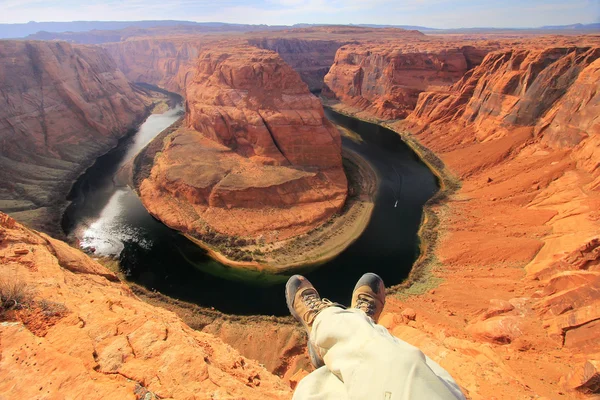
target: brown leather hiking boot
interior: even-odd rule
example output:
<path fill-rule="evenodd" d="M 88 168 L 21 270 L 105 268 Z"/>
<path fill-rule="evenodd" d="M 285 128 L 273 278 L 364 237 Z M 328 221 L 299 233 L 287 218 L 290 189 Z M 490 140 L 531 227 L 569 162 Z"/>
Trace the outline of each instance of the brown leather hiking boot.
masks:
<path fill-rule="evenodd" d="M 309 335 L 315 318 L 322 310 L 328 307 L 341 305 L 332 302 L 326 299 L 321 299 L 318 293 L 311 283 L 305 277 L 298 275 L 293 275 L 288 281 L 286 285 L 286 302 L 291 313 L 297 320 L 301 322 Z"/>
<path fill-rule="evenodd" d="M 366 273 L 358 281 L 354 289 L 352 297 L 351 307 L 359 309 L 363 311 L 376 323 L 377 323 L 385 304 L 385 287 L 382 279 L 377 275 L 373 273 Z"/>

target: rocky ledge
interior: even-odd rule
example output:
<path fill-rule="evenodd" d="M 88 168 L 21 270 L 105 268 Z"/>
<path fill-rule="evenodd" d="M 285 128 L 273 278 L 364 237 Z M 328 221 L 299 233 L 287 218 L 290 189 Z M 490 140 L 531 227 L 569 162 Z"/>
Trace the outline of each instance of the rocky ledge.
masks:
<path fill-rule="evenodd" d="M 0 397 L 17 398 L 93 398 L 146 399 L 169 398 L 204 399 L 212 398 L 283 399 L 291 397 L 289 386 L 252 360 L 244 358 L 235 350 L 212 335 L 192 330 L 173 313 L 142 302 L 114 274 L 79 251 L 44 234 L 31 231 L 0 212 L 0 289 L 2 296 L 0 307 Z"/>

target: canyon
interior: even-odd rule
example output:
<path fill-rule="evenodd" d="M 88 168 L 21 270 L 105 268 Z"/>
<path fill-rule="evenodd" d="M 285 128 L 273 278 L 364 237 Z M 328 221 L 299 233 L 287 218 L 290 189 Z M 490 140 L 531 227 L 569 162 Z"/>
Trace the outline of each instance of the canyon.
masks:
<path fill-rule="evenodd" d="M 132 86 L 105 51 L 101 48 L 48 42 L 0 41 L 0 78 L 1 84 L 0 139 L 0 208 L 32 226 L 53 233 L 59 232 L 60 220 L 66 203 L 65 198 L 73 182 L 94 159 L 116 145 L 118 140 L 146 116 L 150 104 L 144 93 Z"/>
<path fill-rule="evenodd" d="M 56 184 L 77 175 L 92 158 L 113 146 L 121 135 L 145 113 L 149 102 L 129 82 L 150 82 L 187 98 L 186 120 L 155 147 L 150 168 L 145 168 L 137 187 L 147 208 L 167 224 L 187 233 L 210 228 L 233 236 L 277 230 L 283 238 L 307 231 L 329 218 L 343 204 L 347 192 L 337 131 L 324 117 L 320 103 L 309 91 L 322 91 L 324 104 L 340 112 L 395 129 L 439 176 L 441 191 L 426 206 L 421 256 L 407 282 L 391 286 L 380 323 L 398 337 L 417 346 L 450 372 L 470 398 L 572 398 L 598 395 L 600 316 L 600 213 L 600 91 L 600 38 L 596 35 L 575 36 L 479 35 L 424 35 L 419 32 L 351 27 L 327 27 L 251 33 L 225 38 L 218 36 L 135 37 L 94 47 L 48 42 L 0 42 L 3 56 L 0 65 L 3 99 L 19 96 L 11 65 L 28 66 L 29 95 L 4 110 L 19 110 L 3 118 L 2 136 L 3 182 L 17 182 L 3 191 L 3 209 L 35 228 L 50 231 L 51 223 L 36 223 L 65 188 Z M 3 276 L 21 279 L 32 292 L 29 308 L 11 310 L 1 325 L 3 376 L 0 392 L 17 389 L 23 398 L 66 384 L 74 393 L 121 393 L 135 399 L 150 393 L 163 397 L 208 396 L 217 392 L 224 397 L 291 398 L 291 387 L 309 371 L 303 334 L 292 325 L 262 319 L 233 321 L 217 315 L 191 329 L 172 313 L 156 307 L 169 301 L 135 291 L 154 306 L 144 303 L 110 271 L 66 244 L 28 229 L 6 216 L 0 215 L 0 266 Z M 286 213 L 288 206 L 303 208 L 302 217 L 281 223 L 250 207 L 258 198 L 269 213 Z M 315 136 L 310 145 L 296 140 L 288 121 Z M 41 52 L 47 62 L 44 72 L 34 69 L 30 60 Z M 47 372 L 58 364 L 71 366 L 54 381 Z M 202 175 L 186 169 L 190 162 L 202 169 L 210 163 L 210 174 Z M 253 343 L 257 336 L 278 344 L 266 350 Z M 184 305 L 172 308 L 192 325 L 189 309 Z M 63 65 L 59 71 L 70 78 L 52 79 L 52 65 Z M 276 181 L 278 190 L 294 196 L 276 196 L 266 188 Z M 82 86 L 96 95 L 73 97 Z M 16 132 L 36 133 L 32 138 L 18 139 Z M 191 368 L 184 371 L 169 366 L 183 364 Z M 15 121 L 28 124 L 18 132 Z"/>
<path fill-rule="evenodd" d="M 389 308 L 417 310 L 416 322 L 409 320 L 409 328 L 392 312 L 384 324 L 400 337 L 412 337 L 415 344 L 464 353 L 466 340 L 493 344 L 499 359 L 486 355 L 489 363 L 507 368 L 503 378 L 538 394 L 554 386 L 554 392 L 570 388 L 587 394 L 596 392 L 594 369 L 583 365 L 597 365 L 598 343 L 598 235 L 600 231 L 598 179 L 600 160 L 598 156 L 598 76 L 600 64 L 598 43 L 538 47 L 539 43 L 530 46 L 492 52 L 454 84 L 445 88 L 436 87 L 419 93 L 416 103 L 401 94 L 394 99 L 411 111 L 405 120 L 383 121 L 390 115 L 373 105 L 390 95 L 391 91 L 371 101 L 362 102 L 347 98 L 348 86 L 332 84 L 334 95 L 343 100 L 334 107 L 348 113 L 379 121 L 396 130 L 417 147 L 432 150 L 436 156 L 424 152 L 434 165 L 443 165 L 439 172 L 447 182 L 447 200 L 430 206 L 431 215 L 439 222 L 439 234 L 434 244 L 435 258 L 420 266 L 436 271 L 429 275 L 441 278 L 441 285 L 421 295 L 393 301 Z M 355 55 L 337 53 L 342 63 L 367 51 L 368 46 Z M 332 83 L 340 82 L 333 67 L 325 81 Z M 451 372 L 453 367 L 443 363 Z"/>
<path fill-rule="evenodd" d="M 107 43 L 102 46 L 110 55 L 118 67 L 131 82 L 143 82 L 158 86 L 183 96 L 187 80 L 192 75 L 196 60 L 201 50 L 202 46 L 215 40 L 207 39 L 199 39 L 194 37 L 174 38 L 142 38 L 129 40 L 125 42 Z"/>

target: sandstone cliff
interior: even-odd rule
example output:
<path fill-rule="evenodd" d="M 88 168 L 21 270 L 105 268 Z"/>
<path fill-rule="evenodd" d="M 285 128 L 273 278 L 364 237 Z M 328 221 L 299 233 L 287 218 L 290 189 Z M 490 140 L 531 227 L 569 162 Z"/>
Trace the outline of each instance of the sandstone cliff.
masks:
<path fill-rule="evenodd" d="M 396 65 L 414 64 L 408 56 L 394 63 L 392 58 L 384 59 L 380 44 L 345 45 L 337 53 L 336 62 L 325 79 L 341 103 L 335 106 L 366 118 L 387 120 L 408 115 L 405 121 L 386 121 L 388 125 L 404 135 L 442 175 L 447 199 L 429 205 L 429 220 L 439 221 L 438 236 L 426 234 L 425 240 L 434 239 L 435 255 L 426 266 L 434 271 L 412 289 L 439 286 L 418 296 L 400 299 L 389 298 L 382 321 L 395 335 L 417 345 L 452 373 L 471 398 L 553 396 L 598 393 L 600 323 L 598 281 L 600 216 L 599 167 L 600 63 L 597 37 L 542 37 L 507 41 L 473 43 L 474 48 L 492 52 L 459 74 L 401 71 Z M 414 48 L 424 60 L 431 52 L 431 42 Z M 404 96 L 410 86 L 415 97 Z M 394 78 L 399 80 L 398 90 L 394 91 Z M 381 105 L 388 101 L 391 112 Z"/>
<path fill-rule="evenodd" d="M 237 36 L 226 42 L 222 42 L 222 36 L 206 37 L 190 36 L 155 38 L 141 37 L 113 43 L 106 43 L 102 45 L 111 55 L 129 80 L 136 82 L 150 83 L 183 95 L 188 79 L 194 76 L 197 57 L 204 48 L 214 47 L 214 42 L 221 42 L 224 47 L 228 47 L 235 43 L 244 44 L 279 53 L 282 59 L 296 71 L 312 92 L 322 90 L 324 77 L 333 63 L 336 51 L 348 39 L 344 38 L 337 40 L 291 38 L 261 33 L 249 38 Z"/>
<path fill-rule="evenodd" d="M 410 43 L 386 43 L 378 45 L 366 44 L 352 44 L 341 47 L 329 72 L 325 77 L 326 90 L 324 94 L 342 101 L 346 105 L 364 110 L 384 119 L 404 118 L 415 107 L 419 93 L 438 87 L 449 86 L 458 80 L 470 69 L 479 64 L 487 52 L 487 47 L 477 48 L 470 46 L 457 47 L 450 44 L 445 46 L 433 45 L 430 51 L 427 43 Z"/>
<path fill-rule="evenodd" d="M 200 237 L 211 232 L 250 239 L 262 239 L 268 242 L 285 239 L 311 230 L 326 221 L 343 206 L 347 193 L 347 184 L 341 161 L 341 140 L 338 132 L 324 116 L 319 100 L 311 94 L 300 78 L 276 53 L 245 46 L 207 50 L 200 55 L 194 78 L 189 80 L 186 87 L 186 126 L 168 137 L 148 179 L 144 180 L 139 188 L 144 205 L 154 215 L 172 228 Z"/>
<path fill-rule="evenodd" d="M 113 399 L 181 398 L 198 399 L 216 398 L 227 399 L 281 399 L 291 397 L 289 387 L 256 363 L 241 356 L 238 352 L 211 335 L 190 329 L 175 314 L 142 302 L 109 271 L 83 254 L 64 243 L 25 228 L 0 212 L 0 289 L 2 296 L 0 334 L 0 396 L 4 398 L 68 398 Z M 19 289 L 12 291 L 12 300 L 7 300 L 6 295 L 11 287 Z"/>
<path fill-rule="evenodd" d="M 287 64 L 291 66 L 308 86 L 310 91 L 319 91 L 323 88 L 324 78 L 334 61 L 336 52 L 343 42 L 335 40 L 309 40 L 297 38 L 289 38 L 281 37 L 277 38 L 269 37 L 253 38 L 247 40 L 249 44 L 256 47 L 277 52 Z"/>
<path fill-rule="evenodd" d="M 590 66 L 600 56 L 598 48 L 573 47 L 569 48 L 549 48 L 542 50 L 515 50 L 490 54 L 480 66 L 467 74 L 447 92 L 442 91 L 423 93 L 411 118 L 422 123 L 426 121 L 435 123 L 459 119 L 476 130 L 478 140 L 484 140 L 498 132 L 521 126 L 536 126 L 536 136 L 544 135 L 544 142 L 554 148 L 572 147 L 590 135 L 585 131 L 597 129 L 597 119 L 593 114 L 597 106 L 594 89 L 594 81 L 597 66 Z M 583 102 L 580 107 L 574 105 L 578 100 Z"/>
<path fill-rule="evenodd" d="M 523 354 L 507 363 L 516 369 L 536 358 L 536 369 L 515 377 L 549 397 L 564 389 L 575 389 L 583 393 L 597 392 L 592 375 L 581 372 L 587 359 L 596 366 L 600 349 L 600 293 L 597 288 L 600 277 L 600 218 L 599 165 L 600 49 L 596 47 L 549 47 L 539 50 L 514 50 L 492 53 L 448 91 L 422 92 L 415 110 L 404 123 L 396 123 L 396 129 L 412 131 L 420 142 L 436 152 L 450 169 L 462 179 L 462 188 L 449 199 L 446 210 L 434 207 L 446 233 L 439 242 L 437 255 L 444 269 L 439 275 L 447 281 L 433 292 L 409 302 L 413 308 L 441 313 L 440 306 L 427 302 L 443 299 L 443 309 L 450 310 L 448 317 L 432 317 L 456 329 L 464 330 L 474 339 L 518 349 Z"/>
<path fill-rule="evenodd" d="M 118 66 L 132 82 L 151 83 L 183 95 L 187 80 L 193 76 L 198 54 L 203 50 L 217 46 L 248 45 L 277 52 L 285 62 L 298 72 L 311 91 L 320 91 L 323 86 L 323 79 L 333 63 L 337 49 L 344 44 L 360 41 L 385 40 L 401 40 L 412 43 L 429 40 L 420 32 L 400 29 L 381 29 L 340 26 L 324 26 L 271 32 L 265 31 L 250 32 L 242 34 L 214 35 L 186 34 L 185 29 L 173 28 L 148 32 L 130 32 L 133 36 L 122 38 L 111 43 L 101 44 L 116 61 Z M 103 31 L 110 38 L 122 31 Z"/>
<path fill-rule="evenodd" d="M 198 56 L 203 45 L 215 41 L 207 38 L 199 39 L 196 35 L 180 38 L 149 38 L 145 37 L 137 38 L 122 42 L 102 44 L 102 47 L 112 56 L 118 67 L 131 82 L 138 82 L 149 83 L 179 94 L 183 96 L 188 79 L 194 77 L 194 70 Z"/>
<path fill-rule="evenodd" d="M 96 158 L 115 146 L 118 140 L 144 116 L 146 109 L 142 95 L 133 88 L 106 52 L 100 48 L 53 42 L 0 41 L 0 172 L 0 209 L 39 228 L 54 232 L 58 230 L 61 212 L 72 181 Z"/>

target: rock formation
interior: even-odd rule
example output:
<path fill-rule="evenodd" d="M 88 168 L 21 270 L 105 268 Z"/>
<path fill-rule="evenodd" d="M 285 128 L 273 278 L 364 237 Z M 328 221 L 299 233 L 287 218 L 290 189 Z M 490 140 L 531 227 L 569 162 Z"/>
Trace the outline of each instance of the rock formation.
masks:
<path fill-rule="evenodd" d="M 175 398 L 205 399 L 210 398 L 282 399 L 291 397 L 289 387 L 254 361 L 249 360 L 214 336 L 190 329 L 173 313 L 142 302 L 108 270 L 79 251 L 46 235 L 29 230 L 0 212 L 0 291 L 2 295 L 0 334 L 0 396 L 4 398 L 120 398 L 124 399 Z M 11 300 L 5 298 L 8 288 L 13 288 Z"/>
<path fill-rule="evenodd" d="M 536 126 L 536 137 L 545 132 L 543 142 L 553 147 L 572 147 L 588 136 L 585 131 L 595 127 L 596 121 L 591 115 L 597 108 L 593 83 L 595 67 L 585 69 L 599 57 L 598 48 L 575 47 L 571 48 L 548 48 L 540 51 L 520 50 L 493 53 L 486 57 L 482 65 L 472 71 L 446 93 L 434 92 L 423 94 L 411 119 L 432 122 L 458 118 L 469 123 L 477 131 L 479 140 L 484 140 L 496 132 L 520 126 Z M 583 108 L 577 108 L 573 103 L 583 98 Z M 572 125 L 566 114 L 575 112 Z M 565 102 L 568 107 L 559 107 Z"/>
<path fill-rule="evenodd" d="M 449 168 L 461 178 L 464 186 L 447 202 L 450 209 L 442 223 L 448 231 L 438 247 L 438 257 L 452 278 L 428 298 L 443 298 L 446 305 L 458 316 L 469 316 L 466 331 L 478 340 L 510 345 L 535 357 L 558 348 L 569 349 L 552 357 L 578 371 L 587 354 L 591 364 L 600 349 L 597 339 L 600 335 L 599 248 L 600 218 L 599 165 L 600 49 L 596 47 L 549 47 L 541 50 L 515 50 L 491 53 L 475 68 L 446 92 L 426 92 L 421 94 L 415 110 L 404 123 L 396 123 L 397 129 L 410 129 L 423 144 L 437 152 Z M 565 371 L 551 374 L 553 382 L 568 381 Z M 544 371 L 558 361 L 543 356 Z M 467 311 L 470 307 L 488 308 L 474 319 L 474 310 Z M 467 299 L 463 296 L 465 282 L 471 282 Z M 489 307 L 485 304 L 491 296 L 498 298 Z M 530 371 L 527 380 L 538 376 L 536 371 Z M 413 307 L 429 308 L 422 304 Z"/>
<path fill-rule="evenodd" d="M 289 38 L 283 37 L 274 37 L 252 38 L 248 40 L 249 44 L 256 47 L 277 52 L 286 63 L 294 69 L 308 86 L 310 91 L 319 91 L 323 88 L 324 78 L 334 61 L 335 55 L 338 49 L 343 43 L 336 40 L 308 40 L 297 38 Z"/>
<path fill-rule="evenodd" d="M 401 41 L 397 36 L 370 33 L 379 40 L 356 40 L 341 47 L 336 54 L 335 61 L 325 78 L 325 85 L 323 93 L 326 97 L 339 100 L 343 109 L 352 113 L 365 112 L 361 117 L 388 120 L 407 117 L 417 105 L 420 93 L 428 92 L 432 104 L 438 104 L 435 95 L 445 96 L 451 86 L 463 78 L 467 72 L 480 64 L 488 52 L 503 50 L 541 50 L 555 46 L 557 42 L 567 47 L 582 47 L 595 44 L 593 36 L 554 37 L 554 36 L 505 38 L 501 35 L 476 37 L 460 36 L 445 38 L 438 36 L 417 36 L 406 30 Z"/>
<path fill-rule="evenodd" d="M 184 94 L 187 80 L 193 77 L 196 61 L 203 45 L 210 43 L 210 39 L 200 40 L 195 36 L 182 38 L 136 38 L 123 42 L 107 43 L 102 46 L 114 59 L 118 67 L 130 81 L 147 83 L 152 84 L 182 95 Z"/>
<path fill-rule="evenodd" d="M 276 53 L 245 46 L 207 50 L 200 55 L 194 78 L 189 80 L 186 87 L 186 126 L 168 137 L 160 154 L 155 160 L 150 176 L 140 184 L 140 194 L 146 208 L 170 227 L 198 237 L 212 233 L 269 241 L 281 240 L 309 231 L 326 221 L 343 206 L 347 193 L 347 184 L 341 161 L 341 140 L 338 132 L 324 116 L 319 100 L 311 94 L 300 78 Z"/>
<path fill-rule="evenodd" d="M 0 41 L 0 48 L 0 186 L 0 209 L 33 226 L 54 232 L 58 231 L 64 202 L 73 180 L 97 157 L 115 146 L 118 140 L 144 116 L 146 109 L 142 94 L 137 92 L 118 69 L 106 51 L 96 47 L 78 46 L 56 42 Z"/>
<path fill-rule="evenodd" d="M 475 48 L 471 46 L 434 48 L 428 51 L 414 44 L 410 46 L 385 43 L 380 45 L 360 44 L 345 45 L 338 50 L 335 61 L 325 79 L 327 87 L 325 94 L 340 100 L 346 105 L 365 110 L 383 119 L 394 119 L 406 117 L 416 105 L 419 93 L 439 87 L 451 85 L 462 77 L 467 71 L 480 63 L 487 52 L 486 48 Z"/>
<path fill-rule="evenodd" d="M 148 31 L 105 31 L 82 34 L 95 40 L 94 35 L 99 35 L 103 46 L 116 61 L 118 66 L 132 82 L 143 82 L 153 84 L 183 95 L 185 90 L 187 80 L 195 74 L 196 58 L 203 49 L 236 45 L 244 46 L 248 45 L 277 52 L 285 62 L 295 70 L 312 91 L 320 91 L 323 86 L 323 79 L 334 62 L 337 49 L 342 45 L 360 40 L 369 41 L 375 39 L 383 40 L 400 39 L 410 42 L 427 40 L 421 32 L 398 29 L 380 29 L 340 26 L 322 26 L 271 32 L 265 31 L 251 32 L 238 36 L 230 35 L 225 38 L 218 35 L 210 35 L 186 34 L 185 29 L 168 28 Z M 58 34 L 62 37 L 81 36 L 80 32 L 71 34 Z M 113 37 L 124 34 L 130 36 L 122 36 L 119 41 Z M 104 42 L 104 37 L 108 37 L 113 43 Z"/>
<path fill-rule="evenodd" d="M 435 245 L 435 277 L 443 278 L 442 284 L 426 293 L 403 300 L 389 299 L 382 321 L 397 336 L 419 346 L 453 374 L 471 398 L 501 397 L 498 387 L 510 385 L 510 397 L 537 395 L 551 397 L 573 390 L 587 394 L 598 394 L 597 377 L 600 293 L 598 289 L 600 210 L 599 178 L 599 42 L 593 37 L 547 37 L 525 40 L 472 43 L 476 51 L 491 52 L 465 69 L 463 75 L 437 69 L 423 74 L 401 69 L 397 66 L 442 65 L 434 63 L 420 64 L 406 56 L 400 60 L 389 57 L 379 44 L 360 43 L 341 47 L 336 56 L 336 62 L 325 79 L 343 111 L 356 113 L 365 118 L 390 119 L 407 116 L 405 121 L 388 122 L 389 126 L 404 134 L 419 149 L 425 146 L 437 154 L 448 169 L 440 169 L 450 195 L 442 205 L 431 204 L 429 211 L 439 221 L 441 234 Z M 432 43 L 417 47 L 420 59 L 428 59 Z M 422 152 L 426 160 L 438 168 L 444 167 L 431 153 Z M 403 318 L 403 309 L 418 310 L 412 319 Z M 463 186 L 453 194 L 449 189 L 458 178 Z M 472 356 L 483 373 L 473 368 Z M 405 95 L 411 87 L 413 97 Z"/>

